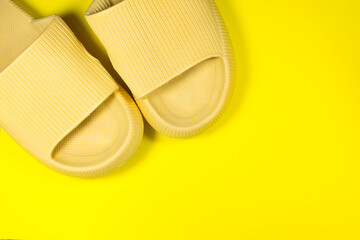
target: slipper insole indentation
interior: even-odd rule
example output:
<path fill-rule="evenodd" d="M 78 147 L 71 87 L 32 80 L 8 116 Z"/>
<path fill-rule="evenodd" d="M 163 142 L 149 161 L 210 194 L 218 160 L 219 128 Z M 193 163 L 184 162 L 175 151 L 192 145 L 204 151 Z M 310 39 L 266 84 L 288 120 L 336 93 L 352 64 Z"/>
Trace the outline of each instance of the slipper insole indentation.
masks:
<path fill-rule="evenodd" d="M 80 167 L 99 166 L 110 160 L 113 161 L 124 161 L 128 159 L 122 159 L 123 154 L 128 156 L 129 149 L 125 149 L 123 145 L 125 141 L 135 136 L 130 136 L 129 109 L 131 104 L 128 100 L 124 100 L 124 93 L 116 92 L 97 109 L 84 121 L 59 143 L 53 152 L 52 156 L 54 160 L 61 164 L 71 167 Z M 46 28 L 46 25 L 51 23 L 51 18 L 38 19 L 34 21 L 20 9 L 9 1 L 0 1 L 0 72 L 2 71 L 18 58 L 27 48 L 33 44 Z"/>
<path fill-rule="evenodd" d="M 220 58 L 211 58 L 200 63 L 182 74 L 147 96 L 147 100 L 161 118 L 175 126 L 182 127 L 193 126 L 200 123 L 210 115 L 213 113 L 219 103 L 224 91 L 225 81 L 225 70 L 223 60 Z"/>

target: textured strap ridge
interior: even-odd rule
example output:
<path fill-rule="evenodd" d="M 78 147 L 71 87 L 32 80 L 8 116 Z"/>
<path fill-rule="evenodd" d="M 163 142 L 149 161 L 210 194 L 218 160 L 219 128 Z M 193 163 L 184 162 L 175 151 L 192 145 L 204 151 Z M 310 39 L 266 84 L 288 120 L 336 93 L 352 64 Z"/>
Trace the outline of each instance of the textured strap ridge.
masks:
<path fill-rule="evenodd" d="M 89 24 L 105 46 L 114 66 L 137 98 L 143 97 L 201 61 L 209 58 L 222 56 L 221 40 L 215 14 L 212 5 L 212 0 L 125 0 L 109 8 L 109 0 L 95 0 L 86 17 Z"/>
<path fill-rule="evenodd" d="M 118 87 L 111 77 L 96 59 L 88 53 L 60 17 L 54 16 L 53 20 L 40 37 L 0 74 L 0 123 L 9 134 L 21 145 L 36 157 L 40 159 L 50 159 L 54 147 L 72 130 L 113 93 Z"/>

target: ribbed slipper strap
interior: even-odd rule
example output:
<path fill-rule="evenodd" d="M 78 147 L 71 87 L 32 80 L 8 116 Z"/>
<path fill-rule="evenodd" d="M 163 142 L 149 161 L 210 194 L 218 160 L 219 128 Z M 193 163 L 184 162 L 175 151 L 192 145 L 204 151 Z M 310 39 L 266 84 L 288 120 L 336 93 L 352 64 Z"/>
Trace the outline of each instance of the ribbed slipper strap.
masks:
<path fill-rule="evenodd" d="M 123 1 L 114 6 L 109 5 L 109 0 L 95 0 L 90 7 L 86 16 L 87 21 L 104 45 L 114 66 L 129 87 L 136 98 L 141 98 L 200 62 L 212 57 L 218 57 L 223 55 L 219 29 L 217 25 L 213 0 L 129 0 Z"/>
<path fill-rule="evenodd" d="M 18 143 L 40 160 L 51 160 L 52 151 L 61 140 L 77 126 L 114 92 L 119 88 L 99 62 L 88 53 L 60 17 L 54 16 L 52 22 L 34 43 L 30 46 L 0 74 L 0 124 Z"/>

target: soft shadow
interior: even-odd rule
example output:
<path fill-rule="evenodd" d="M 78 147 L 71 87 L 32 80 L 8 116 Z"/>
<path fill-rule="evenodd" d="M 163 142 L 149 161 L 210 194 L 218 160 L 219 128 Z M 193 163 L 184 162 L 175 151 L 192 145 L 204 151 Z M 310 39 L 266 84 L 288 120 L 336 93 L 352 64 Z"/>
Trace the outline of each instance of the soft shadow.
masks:
<path fill-rule="evenodd" d="M 105 180 L 115 178 L 124 173 L 129 171 L 133 169 L 144 159 L 148 156 L 149 150 L 153 144 L 156 138 L 156 133 L 150 125 L 145 121 L 144 122 L 144 138 L 135 154 L 122 166 L 106 175 L 101 178 Z"/>
<path fill-rule="evenodd" d="M 249 63 L 247 53 L 247 45 L 244 38 L 240 23 L 239 15 L 234 12 L 235 8 L 231 5 L 230 1 L 223 1 L 217 0 L 216 2 L 224 19 L 226 25 L 233 45 L 233 49 L 235 57 L 236 71 L 236 84 L 232 99 L 230 105 L 227 110 L 225 114 L 217 124 L 216 124 L 204 134 L 201 136 L 208 137 L 208 134 L 212 134 L 218 131 L 234 117 L 238 114 L 241 109 L 247 91 L 249 75 Z"/>
<path fill-rule="evenodd" d="M 12 0 L 14 3 L 22 9 L 29 15 L 33 18 L 41 18 L 46 16 L 41 16 L 39 13 L 26 3 L 20 0 Z"/>
<path fill-rule="evenodd" d="M 95 40 L 90 31 L 92 31 L 88 25 L 75 13 L 69 13 L 60 17 L 67 23 L 67 24 L 74 33 L 81 43 L 82 43 L 89 53 L 99 60 L 106 69 L 119 84 L 129 92 L 130 92 L 127 86 L 121 78 L 113 67 L 109 59 L 105 50 Z M 35 19 L 43 18 L 48 16 L 42 16 L 28 4 L 21 0 L 11 0 L 27 13 Z"/>
<path fill-rule="evenodd" d="M 123 87 L 131 94 L 128 88 L 124 82 L 113 67 L 105 51 L 93 38 L 90 27 L 80 19 L 75 13 L 70 13 L 62 16 L 63 21 L 64 20 L 91 55 L 100 60 L 100 61 L 106 69 L 119 84 Z M 121 167 L 112 172 L 104 177 L 106 178 L 109 177 L 111 178 L 126 171 L 128 171 L 137 165 L 140 161 L 146 157 L 156 137 L 156 133 L 154 129 L 144 120 L 144 138 L 141 143 L 137 151 L 130 160 Z"/>
<path fill-rule="evenodd" d="M 93 36 L 90 31 L 92 31 L 88 25 L 82 21 L 78 15 L 74 13 L 70 13 L 61 16 L 62 18 L 67 24 L 74 33 L 79 40 L 84 46 L 91 55 L 100 60 L 101 63 L 117 82 L 129 92 L 129 90 L 124 82 L 113 67 L 111 62 L 106 52 L 102 46 L 100 46 L 98 42 L 96 42 Z"/>

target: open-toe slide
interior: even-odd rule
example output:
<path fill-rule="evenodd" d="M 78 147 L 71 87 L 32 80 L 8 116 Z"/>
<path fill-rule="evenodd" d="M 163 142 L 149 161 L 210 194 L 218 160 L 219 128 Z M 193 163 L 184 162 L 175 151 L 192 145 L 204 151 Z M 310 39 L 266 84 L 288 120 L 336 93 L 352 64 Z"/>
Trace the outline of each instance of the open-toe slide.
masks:
<path fill-rule="evenodd" d="M 105 47 L 114 66 L 131 90 L 144 116 L 152 126 L 160 132 L 171 137 L 181 138 L 194 136 L 209 128 L 224 112 L 229 103 L 234 87 L 234 64 L 232 50 L 227 31 L 218 9 L 213 0 L 94 0 L 86 14 L 86 19 Z"/>
<path fill-rule="evenodd" d="M 143 129 L 143 123 L 141 115 L 132 99 L 125 90 L 120 88 L 97 60 L 88 53 L 61 18 L 56 15 L 40 19 L 34 19 L 9 0 L 0 0 L 0 9 L 0 124 L 9 135 L 30 154 L 47 166 L 64 174 L 81 177 L 92 177 L 102 175 L 121 165 L 133 155 L 142 139 Z"/>

